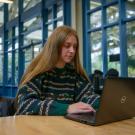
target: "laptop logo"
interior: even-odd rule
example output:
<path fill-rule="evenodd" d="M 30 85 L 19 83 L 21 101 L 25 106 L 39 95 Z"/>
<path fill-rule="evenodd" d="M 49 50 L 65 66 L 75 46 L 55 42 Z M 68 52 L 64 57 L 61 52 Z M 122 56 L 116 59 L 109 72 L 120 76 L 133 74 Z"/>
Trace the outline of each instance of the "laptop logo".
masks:
<path fill-rule="evenodd" d="M 122 96 L 121 100 L 120 101 L 121 103 L 125 103 L 127 98 L 126 96 Z"/>

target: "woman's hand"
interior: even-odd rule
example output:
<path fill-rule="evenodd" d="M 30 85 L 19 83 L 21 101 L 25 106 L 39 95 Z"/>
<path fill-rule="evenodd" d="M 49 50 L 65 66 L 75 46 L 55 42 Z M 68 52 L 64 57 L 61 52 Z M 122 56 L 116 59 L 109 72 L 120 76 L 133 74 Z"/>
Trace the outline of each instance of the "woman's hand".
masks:
<path fill-rule="evenodd" d="M 93 107 L 88 104 L 81 102 L 77 102 L 79 103 L 76 103 L 69 105 L 67 112 L 68 113 L 83 113 L 90 112 L 94 112 L 96 111 L 92 108 Z"/>

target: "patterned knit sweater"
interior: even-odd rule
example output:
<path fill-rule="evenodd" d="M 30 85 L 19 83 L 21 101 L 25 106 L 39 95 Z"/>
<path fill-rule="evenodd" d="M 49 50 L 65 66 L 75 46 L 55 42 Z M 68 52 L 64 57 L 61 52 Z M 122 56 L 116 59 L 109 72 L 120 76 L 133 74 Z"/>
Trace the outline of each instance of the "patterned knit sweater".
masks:
<path fill-rule="evenodd" d="M 83 77 L 76 73 L 73 67 L 68 65 L 67 65 L 63 68 L 55 68 L 50 71 L 40 74 L 35 77 L 18 90 L 17 103 L 17 109 L 16 114 L 19 115 L 59 115 L 66 115 L 67 109 L 69 105 L 80 101 L 87 103 L 94 107 L 96 109 L 98 108 L 99 104 L 99 95 L 92 95 L 91 92 L 91 84 Z"/>

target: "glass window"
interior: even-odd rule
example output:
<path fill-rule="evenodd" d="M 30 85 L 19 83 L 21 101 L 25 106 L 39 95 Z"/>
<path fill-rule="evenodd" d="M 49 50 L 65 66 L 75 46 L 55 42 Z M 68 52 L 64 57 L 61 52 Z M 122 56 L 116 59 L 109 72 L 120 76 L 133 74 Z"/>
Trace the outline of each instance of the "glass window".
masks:
<path fill-rule="evenodd" d="M 126 17 L 129 18 L 135 16 L 135 1 L 133 0 L 127 0 L 126 3 Z"/>
<path fill-rule="evenodd" d="M 3 4 L 0 3 L 0 28 L 3 24 L 4 15 L 3 12 Z"/>
<path fill-rule="evenodd" d="M 102 32 L 100 31 L 96 31 L 98 32 L 92 32 L 90 36 L 91 42 L 91 57 L 92 69 L 92 73 L 93 73 L 95 69 L 101 70 L 102 72 L 102 46 L 101 41 L 102 43 L 101 39 L 102 41 Z"/>
<path fill-rule="evenodd" d="M 116 26 L 112 27 L 107 29 L 107 47 L 108 63 L 108 69 L 113 68 L 117 70 L 119 73 L 120 71 L 120 53 L 119 38 L 119 28 Z"/>
<path fill-rule="evenodd" d="M 8 42 L 8 77 L 7 84 L 12 84 L 12 46 L 11 42 Z"/>
<path fill-rule="evenodd" d="M 16 50 L 15 53 L 15 85 L 18 85 L 18 50 Z"/>
<path fill-rule="evenodd" d="M 24 35 L 24 45 L 28 45 L 39 42 L 40 41 L 42 41 L 42 37 L 41 24 L 41 16 L 36 16 L 38 17 L 35 17 L 24 23 L 24 30 L 23 31 L 27 33 L 25 34 Z"/>
<path fill-rule="evenodd" d="M 60 17 L 64 16 L 63 15 L 63 8 L 62 1 L 59 1 L 57 4 L 57 18 Z"/>
<path fill-rule="evenodd" d="M 12 84 L 12 52 L 9 52 L 8 55 L 8 82 L 6 83 L 11 84 Z"/>
<path fill-rule="evenodd" d="M 53 18 L 53 12 L 52 8 L 48 8 L 48 22 L 51 22 Z"/>
<path fill-rule="evenodd" d="M 127 59 L 128 63 L 128 76 L 131 77 L 135 77 L 135 21 L 127 23 L 127 47 L 128 61 Z"/>
<path fill-rule="evenodd" d="M 90 9 L 93 9 L 97 7 L 101 6 L 101 0 L 89 0 L 89 3 L 90 7 L 89 5 Z"/>
<path fill-rule="evenodd" d="M 12 45 L 9 41 L 8 47 L 8 51 L 11 51 L 12 49 Z"/>
<path fill-rule="evenodd" d="M 3 3 L 0 3 L 0 7 L 4 6 L 3 5 Z"/>
<path fill-rule="evenodd" d="M 64 15 L 63 2 L 62 0 L 59 0 L 55 1 L 53 4 L 53 1 L 51 6 L 51 3 L 47 9 L 48 13 L 47 11 L 47 18 L 46 22 L 44 22 L 46 27 L 47 27 L 47 37 L 44 38 L 48 39 L 46 38 L 49 37 L 53 31 L 56 27 L 61 26 L 64 24 L 63 15 Z"/>
<path fill-rule="evenodd" d="M 3 41 L 1 35 L 0 37 L 0 83 L 2 83 L 3 73 Z M 3 24 L 4 15 L 3 17 L 4 14 L 3 13 L 3 5 L 4 4 L 0 3 L 0 28 Z"/>
<path fill-rule="evenodd" d="M 18 42 L 18 38 L 15 42 L 15 85 L 18 85 L 18 49 L 19 45 Z"/>
<path fill-rule="evenodd" d="M 91 29 L 100 27 L 101 25 L 101 11 L 99 11 L 92 13 L 90 16 L 90 25 Z"/>
<path fill-rule="evenodd" d="M 114 6 L 109 6 L 107 9 L 107 23 L 112 23 L 118 21 L 119 16 L 118 5 L 112 5 Z"/>
<path fill-rule="evenodd" d="M 0 83 L 2 83 L 3 73 L 3 55 L 0 51 Z"/>
<path fill-rule="evenodd" d="M 49 24 L 51 25 L 48 25 L 48 38 L 50 36 L 53 31 L 53 24 Z"/>
<path fill-rule="evenodd" d="M 18 36 L 19 31 L 17 26 L 16 28 L 15 26 L 15 36 Z"/>
<path fill-rule="evenodd" d="M 8 40 L 11 40 L 12 38 L 12 31 L 13 30 L 9 29 L 8 34 Z"/>
<path fill-rule="evenodd" d="M 57 27 L 60 26 L 64 25 L 63 24 L 63 20 L 58 20 L 57 23 Z"/>
<path fill-rule="evenodd" d="M 23 4 L 24 10 L 25 11 L 31 8 L 32 7 L 33 7 L 38 3 L 42 1 L 40 0 L 35 0 L 37 1 L 33 0 L 24 0 Z"/>
<path fill-rule="evenodd" d="M 0 51 L 2 51 L 2 44 L 3 42 L 2 37 L 0 37 Z"/>
<path fill-rule="evenodd" d="M 106 0 L 106 3 L 112 2 L 114 0 Z"/>
<path fill-rule="evenodd" d="M 19 40 L 16 40 L 15 45 L 15 49 L 18 49 L 19 46 L 18 41 Z"/>
<path fill-rule="evenodd" d="M 2 38 L 0 36 L 0 83 L 2 83 L 3 71 L 3 51 Z"/>
<path fill-rule="evenodd" d="M 9 21 L 14 19 L 14 18 L 18 16 L 18 0 L 13 0 L 15 1 L 11 4 L 8 4 L 8 9 L 9 17 Z"/>
<path fill-rule="evenodd" d="M 41 29 L 37 30 L 36 30 L 24 36 L 24 45 L 30 45 L 31 43 L 31 45 L 36 43 L 42 41 L 42 33 Z"/>
<path fill-rule="evenodd" d="M 42 26 L 41 23 L 41 16 L 37 16 L 25 22 L 24 23 L 24 29 L 23 30 L 24 32 L 32 30 L 37 28 L 38 29 Z"/>
<path fill-rule="evenodd" d="M 30 63 L 33 57 L 31 56 L 33 56 L 32 47 L 27 47 L 29 48 L 24 49 L 24 54 L 25 62 L 24 66 L 25 64 L 25 70 L 27 67 Z"/>
<path fill-rule="evenodd" d="M 42 50 L 42 44 L 37 44 L 39 45 L 35 45 L 34 48 L 34 57 L 36 57 L 38 53 Z"/>

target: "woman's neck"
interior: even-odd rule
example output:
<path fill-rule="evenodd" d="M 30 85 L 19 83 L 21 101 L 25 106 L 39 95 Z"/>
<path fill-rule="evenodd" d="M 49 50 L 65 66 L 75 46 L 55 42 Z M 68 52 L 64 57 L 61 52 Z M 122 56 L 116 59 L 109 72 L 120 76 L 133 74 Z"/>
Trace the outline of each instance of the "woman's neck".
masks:
<path fill-rule="evenodd" d="M 59 61 L 56 65 L 57 68 L 63 68 L 65 65 L 65 63 L 61 63 Z"/>

